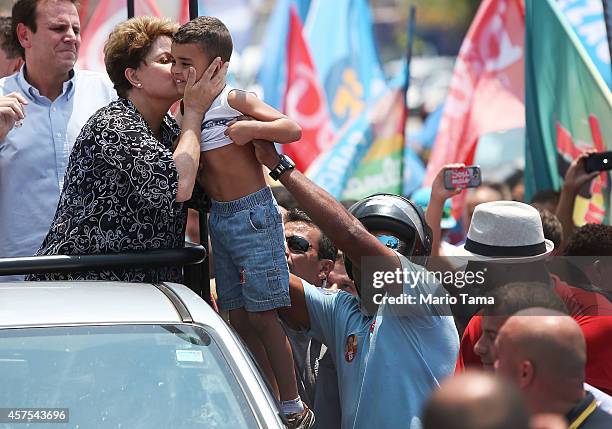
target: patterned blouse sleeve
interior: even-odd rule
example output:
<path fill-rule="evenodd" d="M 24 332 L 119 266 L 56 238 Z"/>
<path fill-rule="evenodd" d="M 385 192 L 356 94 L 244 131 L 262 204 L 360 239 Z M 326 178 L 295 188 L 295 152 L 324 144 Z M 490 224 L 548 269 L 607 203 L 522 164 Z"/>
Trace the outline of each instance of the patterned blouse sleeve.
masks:
<path fill-rule="evenodd" d="M 108 115 L 101 118 L 92 125 L 92 132 L 102 160 L 109 165 L 122 171 L 125 178 L 130 181 L 137 194 L 152 207 L 162 209 L 172 209 L 176 201 L 176 196 L 178 188 L 178 174 L 170 150 L 162 145 L 151 133 L 148 127 L 141 121 L 134 120 L 128 113 L 124 114 L 114 111 L 112 115 Z"/>

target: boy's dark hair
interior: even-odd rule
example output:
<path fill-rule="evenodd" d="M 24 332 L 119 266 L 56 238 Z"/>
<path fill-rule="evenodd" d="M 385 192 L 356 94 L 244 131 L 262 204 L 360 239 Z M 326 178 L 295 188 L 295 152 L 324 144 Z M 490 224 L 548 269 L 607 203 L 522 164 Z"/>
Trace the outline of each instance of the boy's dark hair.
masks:
<path fill-rule="evenodd" d="M 13 35 L 11 21 L 12 21 L 11 17 L 2 16 L 0 19 L 0 48 L 4 51 L 7 58 L 10 59 L 15 59 L 21 57 L 21 54 L 19 48 L 16 44 L 15 38 Z"/>
<path fill-rule="evenodd" d="M 552 213 L 548 210 L 544 209 L 539 211 L 543 227 L 544 237 L 552 241 L 555 249 L 559 249 L 561 245 L 563 234 L 563 229 L 561 223 L 554 213 Z"/>
<path fill-rule="evenodd" d="M 566 256 L 612 256 L 612 225 L 595 224 L 591 223 L 578 228 L 570 237 L 564 252 Z"/>
<path fill-rule="evenodd" d="M 338 254 L 338 250 L 331 241 L 306 213 L 298 209 L 295 208 L 288 210 L 285 223 L 294 222 L 301 222 L 312 226 L 316 228 L 320 231 L 320 237 L 318 243 L 319 250 L 317 255 L 319 260 L 324 259 L 328 259 L 334 261 L 336 261 Z"/>
<path fill-rule="evenodd" d="M 223 62 L 230 61 L 233 48 L 232 39 L 229 31 L 225 25 L 217 18 L 208 16 L 200 16 L 179 27 L 178 31 L 174 35 L 173 42 L 179 44 L 197 44 L 207 56 L 209 61 L 213 61 L 215 57 L 220 57 Z"/>
<path fill-rule="evenodd" d="M 44 1 L 50 1 L 48 0 L 19 0 L 13 5 L 12 12 L 12 21 L 11 25 L 12 29 L 11 32 L 14 38 L 16 48 L 19 50 L 21 57 L 25 58 L 25 50 L 18 41 L 16 28 L 18 24 L 21 23 L 28 27 L 32 32 L 36 33 L 37 29 L 36 19 L 37 20 L 37 6 Z M 78 8 L 79 4 L 79 0 L 62 0 L 70 2 Z"/>

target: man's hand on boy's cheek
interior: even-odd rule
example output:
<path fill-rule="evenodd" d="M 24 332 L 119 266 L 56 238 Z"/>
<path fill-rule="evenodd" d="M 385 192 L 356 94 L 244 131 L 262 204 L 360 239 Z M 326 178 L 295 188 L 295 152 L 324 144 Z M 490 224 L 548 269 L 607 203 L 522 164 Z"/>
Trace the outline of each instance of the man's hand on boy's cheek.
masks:
<path fill-rule="evenodd" d="M 233 120 L 229 122 L 224 134 L 230 138 L 233 142 L 239 145 L 244 145 L 250 142 L 255 138 L 255 134 L 256 130 L 259 125 L 258 121 L 250 120 Z"/>

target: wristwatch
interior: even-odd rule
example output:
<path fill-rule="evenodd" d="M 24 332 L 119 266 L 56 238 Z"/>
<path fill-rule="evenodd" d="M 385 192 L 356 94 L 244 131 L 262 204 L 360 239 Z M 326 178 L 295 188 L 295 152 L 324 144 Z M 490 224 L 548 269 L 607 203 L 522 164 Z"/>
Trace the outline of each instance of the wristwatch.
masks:
<path fill-rule="evenodd" d="M 287 171 L 291 170 L 295 168 L 295 163 L 287 156 L 283 154 L 279 154 L 279 164 L 275 168 L 271 170 L 269 174 L 272 179 L 277 180 L 279 179 L 281 175 Z"/>

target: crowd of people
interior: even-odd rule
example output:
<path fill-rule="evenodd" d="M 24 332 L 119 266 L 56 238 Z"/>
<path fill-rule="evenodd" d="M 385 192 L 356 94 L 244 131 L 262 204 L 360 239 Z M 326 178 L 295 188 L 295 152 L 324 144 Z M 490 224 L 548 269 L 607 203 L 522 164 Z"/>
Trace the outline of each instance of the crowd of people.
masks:
<path fill-rule="evenodd" d="M 199 208 L 211 198 L 209 219 L 216 304 L 223 317 L 235 328 L 256 359 L 291 428 L 503 428 L 612 428 L 612 225 L 574 225 L 572 214 L 578 191 L 598 174 L 584 172 L 585 152 L 570 165 L 561 190 L 541 192 L 528 203 L 520 201 L 520 188 L 486 183 L 472 190 L 445 188 L 444 172 L 463 164 L 444 165 L 430 187 L 408 197 L 380 193 L 359 201 L 339 202 L 303 175 L 273 143 L 290 143 L 301 139 L 300 125 L 248 93 L 227 85 L 226 74 L 232 51 L 231 34 L 218 18 L 200 17 L 180 26 L 162 18 L 140 17 L 121 22 L 111 33 L 104 47 L 107 75 L 75 69 L 81 40 L 77 0 L 17 0 L 10 17 L 0 19 L 0 155 L 0 257 L 67 254 L 72 255 L 183 247 L 196 233 L 188 225 L 188 208 Z M 29 275 L 28 280 L 84 279 L 147 282 L 184 280 L 181 267 L 166 267 Z M 449 198 L 467 192 L 464 216 L 458 221 L 450 215 Z M 268 188 L 264 174 L 266 170 L 282 187 Z M 21 281 L 23 277 L 2 277 L 1 281 Z M 382 288 L 372 280 L 385 278 Z"/>

